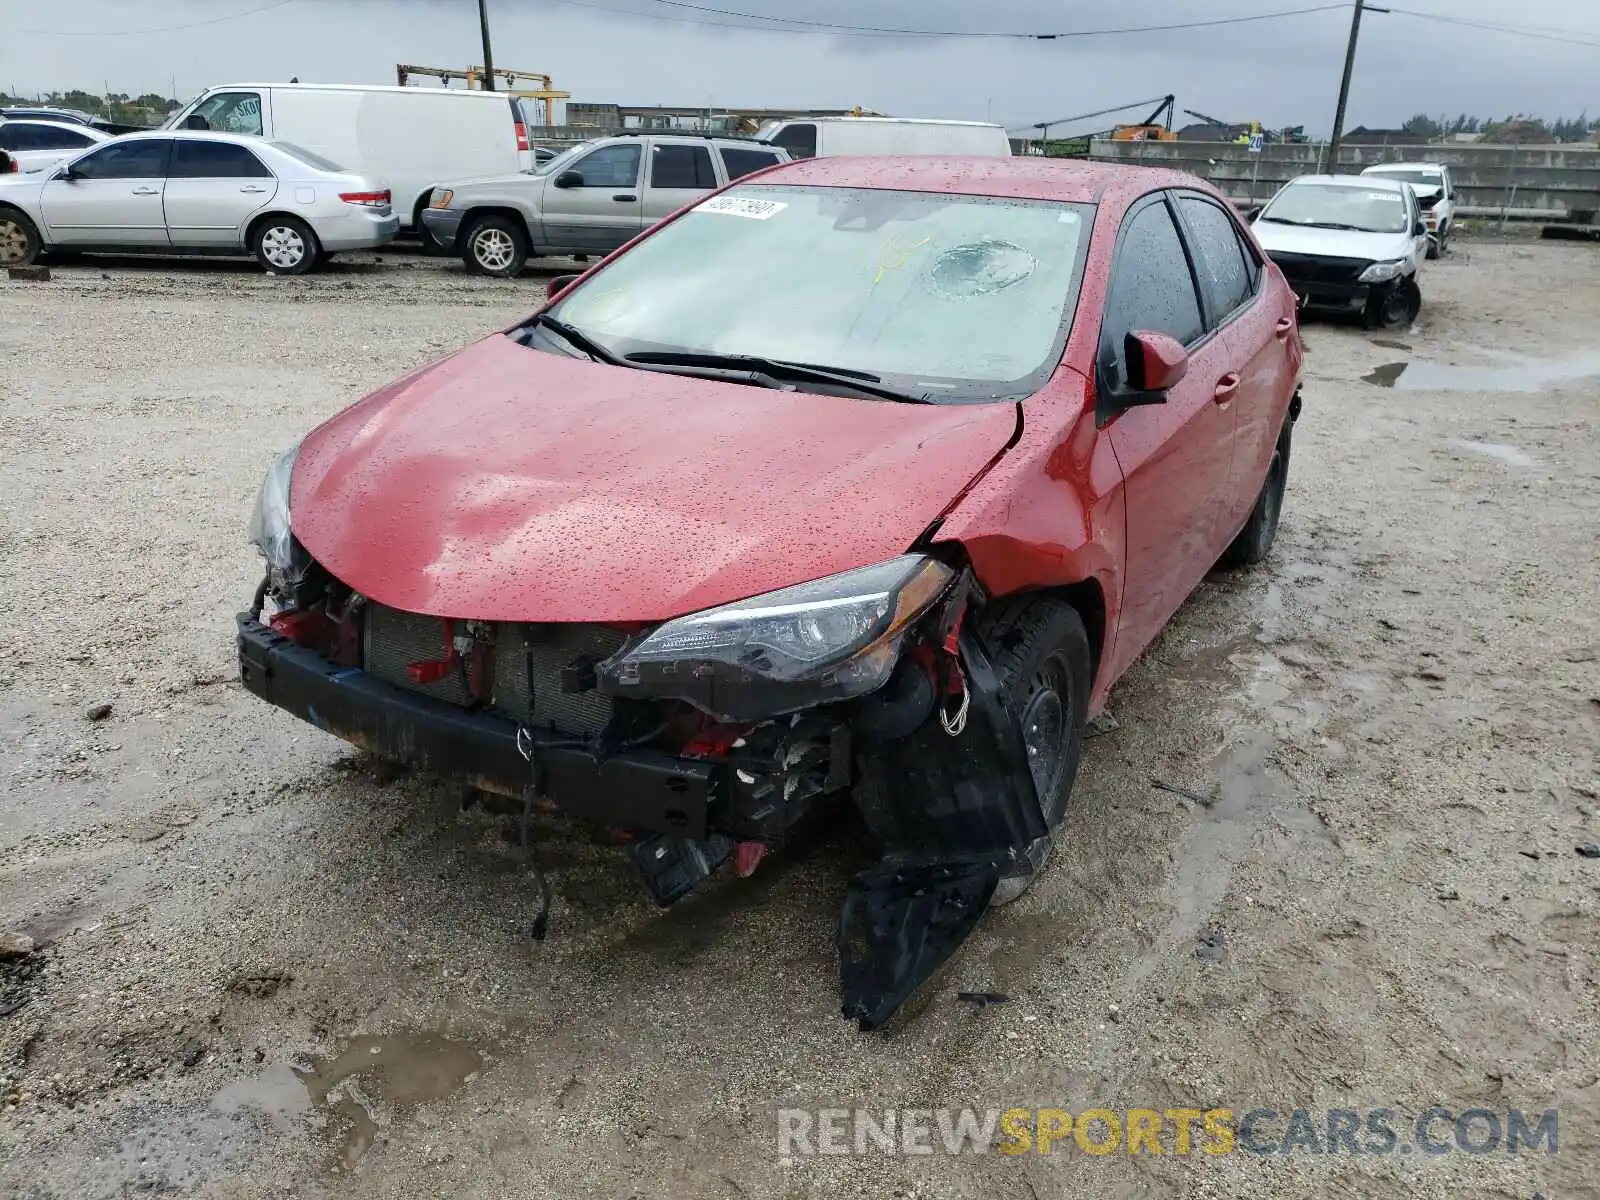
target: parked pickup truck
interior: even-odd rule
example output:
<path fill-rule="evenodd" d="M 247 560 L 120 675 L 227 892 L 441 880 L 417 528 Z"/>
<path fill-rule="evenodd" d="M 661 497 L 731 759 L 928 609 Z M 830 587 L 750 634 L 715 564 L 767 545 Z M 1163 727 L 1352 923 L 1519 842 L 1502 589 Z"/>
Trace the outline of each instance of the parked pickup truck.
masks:
<path fill-rule="evenodd" d="M 1382 164 L 1367 168 L 1362 175 L 1404 180 L 1412 186 L 1423 212 L 1429 240 L 1427 259 L 1437 259 L 1445 252 L 1456 220 L 1457 193 L 1448 167 L 1437 163 L 1418 162 Z"/>
<path fill-rule="evenodd" d="M 708 192 L 755 171 L 790 160 L 785 150 L 743 139 L 678 133 L 603 137 L 578 145 L 527 172 L 436 186 L 422 220 L 426 229 L 446 252 L 458 252 L 470 271 L 513 278 L 522 271 L 529 257 L 557 255 L 605 255 L 618 248 L 649 227 Z"/>

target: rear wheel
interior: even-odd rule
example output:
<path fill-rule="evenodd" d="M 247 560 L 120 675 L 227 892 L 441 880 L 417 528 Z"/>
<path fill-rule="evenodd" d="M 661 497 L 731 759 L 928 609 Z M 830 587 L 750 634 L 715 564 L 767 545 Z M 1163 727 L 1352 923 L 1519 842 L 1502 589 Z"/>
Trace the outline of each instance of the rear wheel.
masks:
<path fill-rule="evenodd" d="M 321 246 L 311 228 L 297 218 L 289 216 L 270 216 L 257 224 L 252 237 L 252 251 L 259 264 L 272 275 L 301 275 L 317 267 L 322 254 Z"/>
<path fill-rule="evenodd" d="M 1291 447 L 1291 429 L 1286 426 L 1277 443 L 1267 475 L 1256 503 L 1244 528 L 1224 553 L 1218 565 L 1224 568 L 1236 568 L 1256 565 L 1264 561 L 1271 549 L 1279 522 L 1287 484 Z"/>
<path fill-rule="evenodd" d="M 42 241 L 36 227 L 26 215 L 14 209 L 0 209 L 0 266 L 12 267 L 29 265 L 37 258 L 42 248 Z"/>
<path fill-rule="evenodd" d="M 529 249 L 527 233 L 518 223 L 504 216 L 490 215 L 474 221 L 463 242 L 462 256 L 467 268 L 475 273 L 512 279 L 520 274 L 526 265 Z"/>

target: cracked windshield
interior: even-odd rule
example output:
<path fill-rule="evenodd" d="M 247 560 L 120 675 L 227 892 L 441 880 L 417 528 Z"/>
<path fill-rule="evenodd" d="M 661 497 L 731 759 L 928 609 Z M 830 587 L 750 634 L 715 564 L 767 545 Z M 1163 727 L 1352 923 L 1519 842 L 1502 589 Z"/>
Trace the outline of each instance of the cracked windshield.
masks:
<path fill-rule="evenodd" d="M 1056 362 L 1078 288 L 1079 265 L 1092 210 L 1085 206 L 972 197 L 837 189 L 749 187 L 710 200 L 619 259 L 560 304 L 554 314 L 620 353 L 665 349 L 762 356 L 877 375 L 937 400 L 982 399 L 1031 393 Z"/>

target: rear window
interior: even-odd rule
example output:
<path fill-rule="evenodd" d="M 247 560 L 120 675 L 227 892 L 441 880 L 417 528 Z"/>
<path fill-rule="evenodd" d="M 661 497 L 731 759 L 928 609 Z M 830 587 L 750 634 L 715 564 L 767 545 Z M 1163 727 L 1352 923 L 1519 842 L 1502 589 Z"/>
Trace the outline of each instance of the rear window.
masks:
<path fill-rule="evenodd" d="M 270 141 L 269 144 L 279 151 L 308 165 L 317 169 L 337 173 L 344 173 L 346 168 L 324 157 L 293 143 L 282 141 Z"/>
<path fill-rule="evenodd" d="M 774 165 L 780 160 L 775 152 L 748 149 L 724 147 L 720 151 L 728 177 L 730 182 L 752 173 Z"/>

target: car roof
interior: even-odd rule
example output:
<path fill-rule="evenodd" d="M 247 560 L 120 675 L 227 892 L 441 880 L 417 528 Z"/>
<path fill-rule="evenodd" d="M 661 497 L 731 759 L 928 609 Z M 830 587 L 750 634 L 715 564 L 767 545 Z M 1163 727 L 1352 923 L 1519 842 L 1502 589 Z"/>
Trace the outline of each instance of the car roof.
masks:
<path fill-rule="evenodd" d="M 109 140 L 115 136 L 93 125 L 85 125 L 74 121 L 54 120 L 48 118 L 31 116 L 25 117 L 6 117 L 0 114 L 0 124 L 9 126 L 14 125 L 41 126 L 49 128 L 68 128 L 75 132 Z"/>
<path fill-rule="evenodd" d="M 1417 171 L 1441 173 L 1447 170 L 1443 164 L 1432 162 L 1396 162 L 1376 165 L 1365 168 L 1362 174 L 1367 175 L 1381 173 L 1407 171 Z"/>
<path fill-rule="evenodd" d="M 152 138 L 169 138 L 181 140 L 205 140 L 229 142 L 244 145 L 254 145 L 269 144 L 271 140 L 258 136 L 233 133 L 223 131 L 176 129 L 155 129 L 122 135 L 116 140 L 148 140 Z"/>
<path fill-rule="evenodd" d="M 1059 159 L 1033 156 L 860 156 L 807 158 L 761 173 L 759 183 L 899 190 L 1036 199 L 1072 203 L 1097 203 L 1118 198 L 1128 199 L 1163 188 L 1185 188 L 1214 192 L 1210 186 L 1186 172 L 1093 160 Z"/>
<path fill-rule="evenodd" d="M 1311 183 L 1344 187 L 1384 190 L 1403 192 L 1409 189 L 1410 185 L 1407 181 L 1362 175 L 1306 175 L 1290 180 L 1286 186 Z"/>
<path fill-rule="evenodd" d="M 493 99 L 504 102 L 508 99 L 521 99 L 511 92 L 497 90 L 492 92 L 487 91 L 438 87 L 418 87 L 370 84 L 286 82 L 242 82 L 208 87 L 203 94 L 207 95 L 243 89 L 261 89 L 425 94 L 430 95 L 444 94 L 475 99 Z"/>

